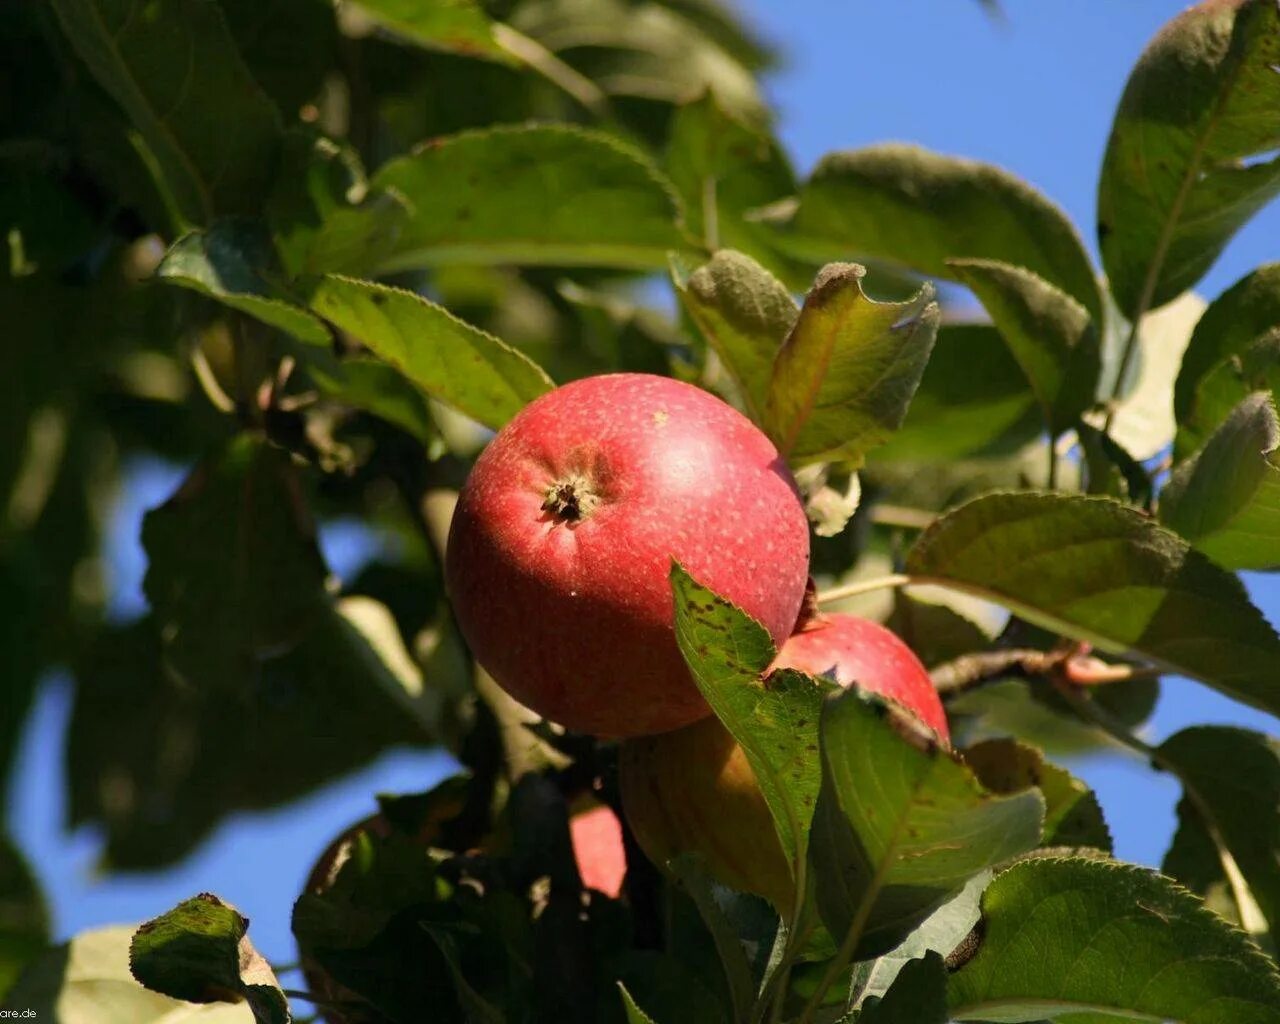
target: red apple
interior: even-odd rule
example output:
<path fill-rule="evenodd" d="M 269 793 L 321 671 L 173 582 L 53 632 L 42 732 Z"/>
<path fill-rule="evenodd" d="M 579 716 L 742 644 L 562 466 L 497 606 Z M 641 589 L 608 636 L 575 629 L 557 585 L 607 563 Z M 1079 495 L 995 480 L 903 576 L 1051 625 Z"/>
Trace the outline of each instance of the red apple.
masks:
<path fill-rule="evenodd" d="M 570 830 L 572 846 L 584 887 L 597 890 L 612 898 L 617 898 L 621 893 L 627 869 L 621 824 L 612 810 L 606 805 L 597 805 L 570 818 Z"/>
<path fill-rule="evenodd" d="M 764 896 L 786 915 L 794 899 L 794 883 L 766 802 L 745 753 L 717 718 L 712 717 L 667 734 L 624 742 L 620 756 L 620 780 L 624 812 L 643 850 L 660 867 L 682 852 L 702 854 L 712 874 L 730 886 Z M 950 737 L 943 707 L 926 670 L 907 645 L 882 625 L 847 614 L 811 617 L 786 641 L 769 670 L 791 668 L 884 695 L 914 713 L 946 742 Z"/>
<path fill-rule="evenodd" d="M 698 387 L 654 375 L 622 374 L 581 379 L 532 402 L 498 433 L 476 462 L 457 503 L 447 550 L 446 578 L 459 626 L 477 660 L 517 700 L 569 729 L 616 738 L 675 729 L 710 714 L 675 644 L 669 570 L 674 558 L 701 582 L 757 618 L 778 642 L 791 632 L 804 595 L 809 548 L 807 520 L 793 479 L 767 436 L 733 408 Z"/>

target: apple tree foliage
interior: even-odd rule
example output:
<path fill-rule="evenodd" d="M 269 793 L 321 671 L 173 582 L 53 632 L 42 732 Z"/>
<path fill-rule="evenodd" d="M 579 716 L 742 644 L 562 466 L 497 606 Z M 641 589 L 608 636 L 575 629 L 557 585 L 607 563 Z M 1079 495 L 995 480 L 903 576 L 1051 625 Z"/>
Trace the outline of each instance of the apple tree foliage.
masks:
<path fill-rule="evenodd" d="M 0 836 L 0 999 L 60 1021 L 437 1021 L 826 1022 L 1065 1021 L 1280 1022 L 1280 745 L 1268 735 L 1201 725 L 1152 746 L 1139 736 L 1165 675 L 1280 715 L 1280 641 L 1235 574 L 1280 569 L 1280 263 L 1260 267 L 1207 304 L 1192 291 L 1234 233 L 1280 189 L 1280 7 L 1275 0 L 1206 0 L 1174 18 L 1141 55 L 1119 100 L 1098 183 L 1100 267 L 1052 200 L 1000 168 L 899 143 L 832 153 L 799 177 L 776 140 L 758 79 L 773 55 L 715 0 L 53 0 L 8 6 L 0 30 L 0 208 L 5 236 L 4 452 L 0 454 L 0 771 L 7 771 L 39 677 L 56 668 L 75 679 L 65 750 L 70 825 L 96 828 L 108 870 L 154 871 L 192 853 L 226 815 L 294 800 L 395 745 L 445 745 L 466 769 L 431 792 L 381 798 L 382 827 L 356 830 L 291 907 L 303 970 L 275 969 L 256 953 L 234 906 L 203 893 L 144 926 L 89 932 L 51 950 L 38 880 L 11 841 Z M 555 383 L 619 369 L 674 375 L 744 409 L 773 439 L 806 488 L 820 600 L 883 619 L 921 654 L 949 705 L 954 751 L 889 705 L 787 671 L 760 682 L 774 651 L 762 628 L 673 565 L 675 628 L 695 681 L 754 766 L 797 885 L 784 913 L 717 883 L 696 858 L 650 866 L 628 836 L 628 880 L 619 900 L 585 889 L 568 844 L 568 811 L 587 794 L 617 807 L 614 748 L 531 719 L 475 670 L 452 624 L 439 570 L 453 494 L 490 432 Z M 1160 872 L 1114 861 L 1103 807 L 1082 783 L 1046 758 L 1115 741 L 1182 784 L 1178 829 Z M 140 459 L 187 466 L 184 483 L 144 520 L 146 614 L 127 621 L 106 605 L 105 510 Z M 383 541 L 355 578 L 338 580 L 319 554 L 316 524 L 356 518 Z M 958 320 L 934 299 L 933 278 L 969 287 L 989 316 Z"/>

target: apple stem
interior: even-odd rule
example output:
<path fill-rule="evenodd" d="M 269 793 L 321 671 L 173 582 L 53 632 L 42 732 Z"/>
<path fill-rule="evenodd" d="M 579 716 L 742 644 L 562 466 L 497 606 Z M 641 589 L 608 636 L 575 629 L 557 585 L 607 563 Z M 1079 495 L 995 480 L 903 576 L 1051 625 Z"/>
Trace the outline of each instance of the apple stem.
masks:
<path fill-rule="evenodd" d="M 816 599 L 819 604 L 830 604 L 847 598 L 882 589 L 905 586 L 919 581 L 907 574 L 888 574 L 883 576 L 858 581 L 819 592 Z"/>

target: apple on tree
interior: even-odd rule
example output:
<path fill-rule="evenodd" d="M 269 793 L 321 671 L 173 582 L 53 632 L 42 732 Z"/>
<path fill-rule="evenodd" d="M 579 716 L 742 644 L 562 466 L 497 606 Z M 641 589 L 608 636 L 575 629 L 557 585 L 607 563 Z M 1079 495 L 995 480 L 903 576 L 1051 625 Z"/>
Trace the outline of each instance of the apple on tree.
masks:
<path fill-rule="evenodd" d="M 774 830 L 772 816 L 744 750 L 715 716 L 669 733 L 630 740 L 622 745 L 619 766 L 623 809 L 642 849 L 660 867 L 681 853 L 700 853 L 713 876 L 737 889 L 762 895 L 785 915 L 795 898 L 792 874 Z M 904 642 L 880 624 L 848 614 L 817 615 L 807 618 L 782 647 L 768 671 L 787 668 L 830 679 L 844 687 L 854 685 L 887 698 L 907 709 L 945 741 L 950 739 L 943 705 L 924 666 Z"/>
<path fill-rule="evenodd" d="M 808 521 L 794 481 L 771 441 L 741 413 L 699 387 L 666 378 L 640 374 L 614 374 L 572 382 L 533 401 L 496 435 L 478 459 L 459 496 L 447 548 L 445 577 L 459 626 L 476 659 L 516 700 L 569 729 L 609 737 L 649 735 L 690 724 L 711 713 L 691 678 L 675 641 L 668 574 L 672 559 L 762 623 L 778 643 L 792 631 L 805 593 L 809 551 Z"/>

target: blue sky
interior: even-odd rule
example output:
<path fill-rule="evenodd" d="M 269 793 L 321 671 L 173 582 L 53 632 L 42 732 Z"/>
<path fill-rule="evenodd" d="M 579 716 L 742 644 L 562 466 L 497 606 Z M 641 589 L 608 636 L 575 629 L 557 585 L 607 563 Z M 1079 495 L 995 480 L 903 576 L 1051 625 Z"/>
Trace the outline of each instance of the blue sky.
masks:
<path fill-rule="evenodd" d="M 767 89 L 779 110 L 780 136 L 802 172 L 826 151 L 892 139 L 913 141 L 941 151 L 995 162 L 1024 177 L 1065 207 L 1096 256 L 1092 227 L 1097 173 L 1115 105 L 1129 69 L 1154 31 L 1184 5 L 1163 0 L 1006 0 L 1004 22 L 989 19 L 975 0 L 750 0 L 742 5 L 753 23 L 781 45 L 786 62 Z M 60 936 L 96 925 L 144 919 L 199 891 L 215 891 L 238 905 L 253 921 L 254 938 L 271 959 L 290 962 L 294 955 L 288 928 L 289 905 L 318 849 L 344 826 L 367 813 L 376 791 L 421 791 L 452 768 L 443 754 L 391 752 L 373 766 L 286 808 L 231 819 L 191 859 L 163 873 L 127 878 L 94 877 L 95 837 L 86 831 L 64 835 L 60 741 L 69 711 L 67 681 L 54 678 L 44 690 L 20 752 L 11 824 L 47 886 Z M 1122 858 L 1157 864 L 1170 838 L 1177 787 L 1127 755 L 1109 753 L 1072 766 L 1100 791 Z M 140 608 L 141 553 L 136 540 L 142 512 L 171 491 L 177 471 L 151 464 L 139 466 L 114 521 L 111 547 L 116 587 L 115 611 L 125 614 Z M 1214 721 L 1276 731 L 1276 720 L 1240 707 L 1191 682 L 1170 679 L 1149 733 L 1158 740 L 1194 721 Z M 1200 287 L 1211 298 L 1258 263 L 1280 259 L 1280 207 L 1272 207 L 1241 233 Z M 326 552 L 339 575 L 350 576 L 367 550 L 348 526 L 338 525 L 325 533 Z M 1280 588 L 1271 577 L 1250 578 L 1250 591 L 1272 621 L 1280 620 Z"/>

